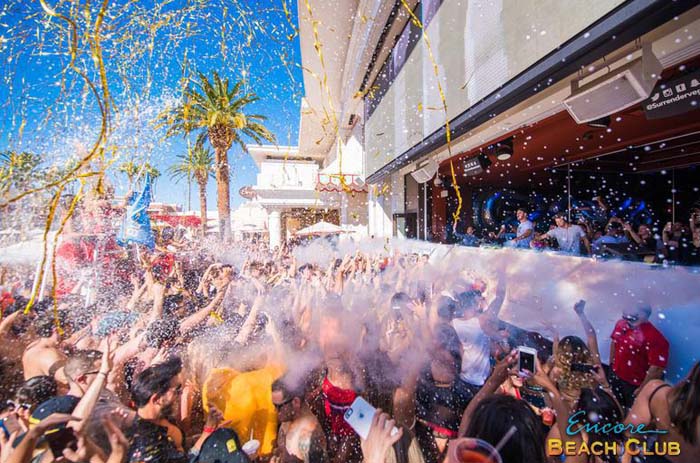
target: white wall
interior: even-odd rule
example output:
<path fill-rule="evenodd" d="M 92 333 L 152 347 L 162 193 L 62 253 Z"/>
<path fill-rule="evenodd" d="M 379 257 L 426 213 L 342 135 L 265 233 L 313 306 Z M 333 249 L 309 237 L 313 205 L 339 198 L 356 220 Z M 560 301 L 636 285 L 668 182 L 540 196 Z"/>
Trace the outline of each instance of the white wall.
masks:
<path fill-rule="evenodd" d="M 291 189 L 315 189 L 317 179 L 318 167 L 317 163 L 302 161 L 266 160 L 261 163 L 260 168 L 260 172 L 257 176 L 257 182 L 256 187 L 263 189 L 274 189 L 278 188 Z"/>
<path fill-rule="evenodd" d="M 488 2 L 477 0 L 444 0 L 426 30 L 431 46 L 433 60 L 422 37 L 412 51 L 389 90 L 365 124 L 365 148 L 368 155 L 367 175 L 370 175 L 445 124 L 446 118 L 434 70 L 436 64 L 447 107 L 447 118 L 451 120 L 603 16 L 620 4 L 622 0 L 519 0 L 495 0 Z"/>
<path fill-rule="evenodd" d="M 391 202 L 389 196 L 379 195 L 375 194 L 375 190 L 374 185 L 370 185 L 369 192 L 367 196 L 368 200 L 367 209 L 368 207 L 368 221 L 369 235 L 376 237 L 391 237 L 393 232 L 392 227 Z"/>

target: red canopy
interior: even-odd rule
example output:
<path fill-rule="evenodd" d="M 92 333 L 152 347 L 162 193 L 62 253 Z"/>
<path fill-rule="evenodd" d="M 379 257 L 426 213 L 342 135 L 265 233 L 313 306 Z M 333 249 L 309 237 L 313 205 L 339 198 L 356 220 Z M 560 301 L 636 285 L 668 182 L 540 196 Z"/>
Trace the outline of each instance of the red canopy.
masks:
<path fill-rule="evenodd" d="M 193 227 L 197 227 L 201 225 L 201 218 L 195 215 L 182 215 L 160 214 L 151 214 L 150 216 L 152 220 L 164 222 L 174 227 L 178 226 Z"/>

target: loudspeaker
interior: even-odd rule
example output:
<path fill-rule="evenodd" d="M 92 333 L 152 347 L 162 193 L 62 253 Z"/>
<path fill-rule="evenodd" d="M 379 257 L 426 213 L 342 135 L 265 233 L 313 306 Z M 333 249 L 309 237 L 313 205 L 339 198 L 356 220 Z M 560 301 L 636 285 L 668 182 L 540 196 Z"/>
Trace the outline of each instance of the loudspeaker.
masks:
<path fill-rule="evenodd" d="M 411 176 L 419 183 L 424 183 L 428 181 L 434 177 L 438 170 L 438 163 L 431 159 L 428 163 L 411 173 Z"/>
<path fill-rule="evenodd" d="M 643 44 L 641 56 L 584 85 L 579 86 L 579 80 L 571 81 L 571 95 L 563 102 L 566 108 L 576 122 L 580 124 L 602 118 L 620 111 L 648 98 L 656 83 L 659 79 L 663 68 L 651 49 L 651 44 Z"/>

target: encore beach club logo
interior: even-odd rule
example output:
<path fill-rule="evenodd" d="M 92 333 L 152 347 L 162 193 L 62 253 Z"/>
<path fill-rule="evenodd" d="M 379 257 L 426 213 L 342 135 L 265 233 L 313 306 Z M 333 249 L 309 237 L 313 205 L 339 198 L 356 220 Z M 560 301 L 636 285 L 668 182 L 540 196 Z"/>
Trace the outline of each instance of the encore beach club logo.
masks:
<path fill-rule="evenodd" d="M 667 434 L 668 430 L 651 429 L 642 424 L 637 425 L 618 423 L 593 424 L 580 422 L 586 413 L 582 410 L 573 414 L 569 417 L 566 433 L 569 437 L 581 436 L 584 432 L 589 436 L 609 436 L 611 439 L 601 440 L 593 440 L 577 439 L 573 440 L 553 439 L 547 439 L 547 455 L 552 456 L 576 456 L 581 455 L 598 456 L 627 454 L 633 456 L 680 456 L 681 448 L 679 442 L 658 442 L 658 436 Z"/>

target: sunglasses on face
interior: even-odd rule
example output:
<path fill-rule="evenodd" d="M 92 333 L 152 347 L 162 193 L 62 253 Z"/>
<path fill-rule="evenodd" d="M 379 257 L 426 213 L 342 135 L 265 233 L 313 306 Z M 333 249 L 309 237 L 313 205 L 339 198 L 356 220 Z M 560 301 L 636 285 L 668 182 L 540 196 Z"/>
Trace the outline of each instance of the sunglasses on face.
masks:
<path fill-rule="evenodd" d="M 6 403 L 7 407 L 16 410 L 28 410 L 32 408 L 32 405 L 27 403 L 21 403 L 10 400 L 9 399 Z"/>
<path fill-rule="evenodd" d="M 288 404 L 293 400 L 293 396 L 292 398 L 287 399 L 284 401 L 278 404 L 279 403 L 273 403 L 274 406 L 276 411 L 279 412 L 282 408 L 283 407 Z"/>
<path fill-rule="evenodd" d="M 634 322 L 638 320 L 639 318 L 639 316 L 635 315 L 623 315 L 623 319 L 630 322 Z"/>

